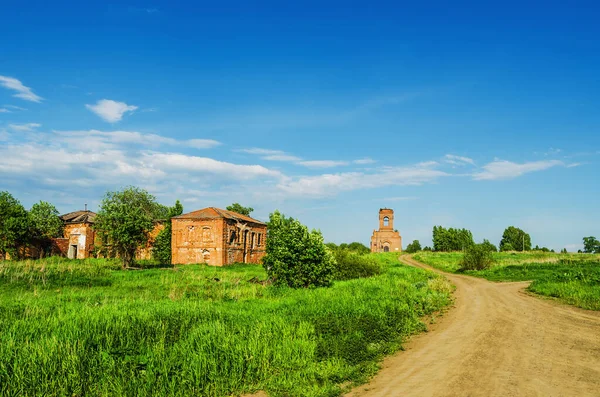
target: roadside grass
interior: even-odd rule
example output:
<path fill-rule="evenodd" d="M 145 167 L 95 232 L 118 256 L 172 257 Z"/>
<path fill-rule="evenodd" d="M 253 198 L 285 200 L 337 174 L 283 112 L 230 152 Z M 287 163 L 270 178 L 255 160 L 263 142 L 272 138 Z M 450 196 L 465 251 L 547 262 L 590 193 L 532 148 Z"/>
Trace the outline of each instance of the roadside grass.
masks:
<path fill-rule="evenodd" d="M 452 288 L 446 280 L 429 272 L 399 264 L 395 254 L 373 255 L 386 271 L 375 277 L 336 282 L 331 288 L 296 290 L 271 286 L 264 282 L 266 275 L 262 267 L 255 265 L 236 265 L 220 268 L 197 265 L 122 271 L 118 261 L 104 259 L 77 261 L 53 258 L 38 261 L 0 262 L 0 395 L 173 396 L 226 396 L 265 390 L 272 396 L 339 396 L 351 385 L 367 381 L 377 370 L 382 357 L 400 349 L 405 338 L 426 328 L 421 318 L 449 305 Z"/>
<path fill-rule="evenodd" d="M 490 269 L 477 271 L 465 271 L 464 274 L 480 277 L 493 281 L 533 281 L 527 289 L 537 294 L 556 298 L 568 304 L 591 310 L 600 310 L 600 255 L 586 254 L 565 254 L 532 252 L 520 253 L 503 252 L 494 254 L 495 263 Z M 463 253 L 443 253 L 421 252 L 412 256 L 417 260 L 447 272 L 458 273 Z"/>

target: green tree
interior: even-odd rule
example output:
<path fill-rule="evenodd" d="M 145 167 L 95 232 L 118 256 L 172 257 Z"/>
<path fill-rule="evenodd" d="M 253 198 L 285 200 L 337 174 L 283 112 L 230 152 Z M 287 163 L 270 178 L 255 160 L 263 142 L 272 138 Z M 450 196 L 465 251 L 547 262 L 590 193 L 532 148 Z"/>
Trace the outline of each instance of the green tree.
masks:
<path fill-rule="evenodd" d="M 40 258 L 48 254 L 52 246 L 52 239 L 58 237 L 62 237 L 63 223 L 59 217 L 59 213 L 55 206 L 47 202 L 41 201 L 38 203 L 34 204 L 29 212 L 30 236 L 32 242 L 38 249 Z"/>
<path fill-rule="evenodd" d="M 481 244 L 485 247 L 492 252 L 496 252 L 498 251 L 496 246 L 488 240 L 486 239 L 485 238 Z"/>
<path fill-rule="evenodd" d="M 526 233 L 522 230 L 513 226 L 509 226 L 504 232 L 500 244 L 500 251 L 510 251 L 507 249 L 507 245 L 510 244 L 510 250 L 523 251 L 531 251 L 531 240 L 530 235 Z"/>
<path fill-rule="evenodd" d="M 307 227 L 295 219 L 286 217 L 277 210 L 270 215 L 267 226 L 268 234 L 266 246 L 266 254 L 263 260 L 263 265 L 270 279 L 276 284 L 289 286 L 294 288 L 327 286 L 331 284 L 335 267 L 335 261 L 333 255 L 325 245 L 320 231 L 315 230 L 309 231 Z"/>
<path fill-rule="evenodd" d="M 27 212 L 20 202 L 7 191 L 2 191 L 0 194 L 0 260 L 4 260 L 7 252 L 14 258 L 18 257 L 18 249 L 27 243 L 29 228 L 29 220 Z"/>
<path fill-rule="evenodd" d="M 466 229 L 459 229 L 451 228 L 447 229 L 441 226 L 434 226 L 433 231 L 433 250 L 446 252 L 451 251 L 460 251 L 465 249 L 474 244 L 472 233 Z"/>
<path fill-rule="evenodd" d="M 171 218 L 183 214 L 183 207 L 179 200 L 177 200 L 174 206 L 169 208 L 164 229 L 160 231 L 155 240 L 152 250 L 153 258 L 161 264 L 171 264 L 171 259 L 172 249 L 171 245 L 172 235 L 172 227 Z"/>
<path fill-rule="evenodd" d="M 248 216 L 255 210 L 251 207 L 245 207 L 236 202 L 225 208 L 229 211 L 235 212 L 246 216 Z"/>
<path fill-rule="evenodd" d="M 600 253 L 600 241 L 593 236 L 588 236 L 590 237 L 584 237 L 583 240 L 584 249 L 583 252 L 586 253 Z"/>
<path fill-rule="evenodd" d="M 366 254 L 370 253 L 370 249 L 366 246 L 363 244 L 359 242 L 353 242 L 349 244 L 348 243 L 347 249 L 348 249 L 355 252 L 359 254 Z"/>
<path fill-rule="evenodd" d="M 101 240 L 109 242 L 111 254 L 116 255 L 122 259 L 123 269 L 134 263 L 136 249 L 146 243 L 154 225 L 153 221 L 160 208 L 154 197 L 145 190 L 131 186 L 121 191 L 107 192 L 102 201 L 94 226 Z"/>
<path fill-rule="evenodd" d="M 412 243 L 408 244 L 405 250 L 406 253 L 415 253 L 422 250 L 421 245 L 419 241 L 418 240 L 414 240 Z"/>

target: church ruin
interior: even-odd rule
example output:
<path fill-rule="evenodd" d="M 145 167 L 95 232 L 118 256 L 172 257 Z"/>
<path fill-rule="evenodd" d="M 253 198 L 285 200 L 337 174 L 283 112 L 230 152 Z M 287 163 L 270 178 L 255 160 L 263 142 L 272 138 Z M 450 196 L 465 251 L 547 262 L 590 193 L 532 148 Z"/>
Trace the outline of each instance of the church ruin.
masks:
<path fill-rule="evenodd" d="M 393 209 L 383 208 L 379 210 L 379 230 L 374 230 L 371 239 L 371 252 L 402 252 L 402 242 L 400 234 L 397 230 L 395 230 L 393 225 L 394 217 L 394 213 Z"/>

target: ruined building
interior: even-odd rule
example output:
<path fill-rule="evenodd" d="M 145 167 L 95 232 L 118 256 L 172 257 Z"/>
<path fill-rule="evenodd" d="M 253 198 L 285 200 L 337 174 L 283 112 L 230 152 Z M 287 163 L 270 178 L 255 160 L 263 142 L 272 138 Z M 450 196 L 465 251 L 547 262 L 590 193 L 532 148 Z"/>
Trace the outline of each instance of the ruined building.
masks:
<path fill-rule="evenodd" d="M 265 253 L 267 225 L 253 218 L 230 211 L 211 207 L 173 217 L 172 219 L 172 264 L 204 263 L 215 266 L 221 266 L 238 262 L 245 263 L 259 263 Z"/>
<path fill-rule="evenodd" d="M 394 213 L 392 209 L 383 208 L 379 210 L 379 230 L 374 230 L 371 239 L 371 252 L 402 252 L 402 246 L 401 237 L 398 231 L 393 228 Z"/>
<path fill-rule="evenodd" d="M 77 211 L 59 216 L 64 223 L 63 238 L 58 238 L 54 239 L 55 250 L 61 255 L 65 256 L 72 259 L 83 259 L 91 257 L 94 249 L 95 238 L 96 234 L 92 227 L 95 221 L 96 213 L 87 210 Z"/>

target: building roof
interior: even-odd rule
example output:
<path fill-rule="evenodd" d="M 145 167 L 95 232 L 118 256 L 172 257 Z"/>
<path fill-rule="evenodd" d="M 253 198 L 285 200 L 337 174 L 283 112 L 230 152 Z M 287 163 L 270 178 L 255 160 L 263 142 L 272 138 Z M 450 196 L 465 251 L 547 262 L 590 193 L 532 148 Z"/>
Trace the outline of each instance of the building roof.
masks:
<path fill-rule="evenodd" d="M 262 225 L 267 225 L 260 221 L 245 215 L 240 214 L 235 212 L 217 208 L 213 207 L 208 207 L 203 209 L 176 216 L 172 219 L 217 219 L 222 218 L 234 220 L 242 222 L 249 222 Z"/>
<path fill-rule="evenodd" d="M 96 213 L 88 210 L 84 210 L 82 211 L 77 211 L 65 214 L 60 216 L 63 221 L 67 223 L 95 223 Z"/>

